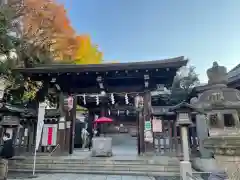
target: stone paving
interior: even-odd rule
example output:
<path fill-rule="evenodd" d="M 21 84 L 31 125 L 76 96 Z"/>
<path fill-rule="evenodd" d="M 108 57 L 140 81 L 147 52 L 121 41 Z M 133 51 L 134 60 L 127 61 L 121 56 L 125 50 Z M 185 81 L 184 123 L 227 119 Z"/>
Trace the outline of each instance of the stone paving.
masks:
<path fill-rule="evenodd" d="M 155 178 L 153 177 L 135 176 L 131 176 L 105 175 L 99 175 L 81 174 L 41 174 L 37 176 L 39 177 L 33 178 L 31 179 L 34 180 L 155 180 Z M 12 180 L 29 180 L 29 177 L 19 177 L 21 178 L 11 177 L 11 176 L 7 179 Z"/>

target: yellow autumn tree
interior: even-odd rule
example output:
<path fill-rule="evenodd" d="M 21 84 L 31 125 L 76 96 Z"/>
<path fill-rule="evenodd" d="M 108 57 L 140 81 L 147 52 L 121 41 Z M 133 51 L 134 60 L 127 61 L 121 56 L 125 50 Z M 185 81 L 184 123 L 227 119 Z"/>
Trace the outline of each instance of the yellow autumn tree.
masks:
<path fill-rule="evenodd" d="M 102 63 L 102 57 L 103 57 L 102 53 L 98 50 L 98 46 L 91 43 L 91 41 L 90 36 L 86 35 L 80 35 L 82 36 L 77 36 L 78 46 L 78 47 L 76 51 L 75 58 L 74 57 L 75 61 L 73 61 L 77 64 L 97 64 Z"/>
<path fill-rule="evenodd" d="M 24 4 L 24 15 L 22 16 L 23 32 L 22 37 L 23 35 L 26 40 L 27 38 L 30 42 L 34 42 L 35 45 L 49 47 L 55 60 L 72 59 L 74 56 L 78 43 L 76 39 L 75 31 L 71 26 L 70 22 L 67 16 L 67 13 L 64 6 L 56 1 L 58 0 L 23 0 Z"/>

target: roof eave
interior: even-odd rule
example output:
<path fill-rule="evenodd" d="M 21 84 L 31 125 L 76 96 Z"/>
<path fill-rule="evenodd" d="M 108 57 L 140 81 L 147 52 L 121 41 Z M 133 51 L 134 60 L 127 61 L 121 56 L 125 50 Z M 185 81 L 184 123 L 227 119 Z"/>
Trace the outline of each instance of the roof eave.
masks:
<path fill-rule="evenodd" d="M 176 68 L 178 69 L 183 66 L 187 65 L 188 61 L 186 58 L 185 60 L 183 55 L 179 57 L 161 60 L 153 61 L 138 62 L 126 63 L 120 63 L 104 64 L 84 65 L 72 65 L 67 64 L 59 65 L 51 65 L 32 68 L 18 68 L 13 71 L 25 74 L 23 73 L 41 73 L 68 72 L 75 72 L 73 71 L 80 72 L 84 72 L 97 71 L 99 72 L 104 71 L 125 70 L 132 70 L 139 69 L 137 70 L 146 69 L 167 68 Z"/>

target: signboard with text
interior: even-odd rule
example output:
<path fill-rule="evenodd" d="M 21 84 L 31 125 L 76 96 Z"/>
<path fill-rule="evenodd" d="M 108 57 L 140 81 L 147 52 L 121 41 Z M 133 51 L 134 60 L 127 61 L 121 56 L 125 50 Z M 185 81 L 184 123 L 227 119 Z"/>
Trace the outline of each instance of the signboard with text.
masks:
<path fill-rule="evenodd" d="M 152 128 L 151 121 L 145 121 L 145 126 L 144 130 L 147 131 L 151 130 Z"/>
<path fill-rule="evenodd" d="M 153 131 L 154 132 L 162 132 L 162 120 L 154 118 L 152 121 L 152 123 L 153 129 L 152 127 Z"/>

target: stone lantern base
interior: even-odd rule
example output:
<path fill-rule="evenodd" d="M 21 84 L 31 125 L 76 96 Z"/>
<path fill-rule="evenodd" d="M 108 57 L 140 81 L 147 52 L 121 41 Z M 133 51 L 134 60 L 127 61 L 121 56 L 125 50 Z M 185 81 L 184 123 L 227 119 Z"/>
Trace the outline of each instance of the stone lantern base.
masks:
<path fill-rule="evenodd" d="M 8 160 L 2 159 L 0 159 L 0 180 L 6 180 L 7 179 L 8 171 Z"/>
<path fill-rule="evenodd" d="M 223 170 L 227 173 L 230 180 L 235 180 L 240 179 L 240 137 L 238 136 L 223 136 L 219 137 L 215 136 L 217 137 L 209 137 L 208 139 L 204 140 L 204 147 L 213 151 L 217 166 L 219 169 Z"/>

